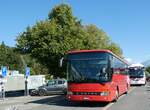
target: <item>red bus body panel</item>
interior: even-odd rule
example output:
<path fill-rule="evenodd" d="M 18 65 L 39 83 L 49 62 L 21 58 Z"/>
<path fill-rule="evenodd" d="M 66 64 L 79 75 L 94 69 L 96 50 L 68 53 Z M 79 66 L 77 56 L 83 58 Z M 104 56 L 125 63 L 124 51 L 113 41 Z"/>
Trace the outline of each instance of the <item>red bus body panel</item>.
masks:
<path fill-rule="evenodd" d="M 68 84 L 68 91 L 75 92 L 84 92 L 82 93 L 87 92 L 94 92 L 92 93 L 106 91 L 111 91 L 109 96 L 92 95 L 67 95 L 67 98 L 71 101 L 98 101 L 109 102 L 111 101 L 116 97 L 112 94 L 115 94 L 112 92 L 115 92 L 115 84 L 105 83 L 106 84 L 92 83 L 82 83 L 84 84 L 78 83 L 80 84 Z M 111 85 L 112 87 L 109 86 Z"/>
<path fill-rule="evenodd" d="M 115 100 L 116 96 L 116 92 L 118 89 L 119 95 L 121 95 L 126 92 L 127 92 L 130 87 L 130 80 L 128 75 L 119 74 L 122 70 L 117 69 L 119 70 L 114 70 L 114 72 L 120 72 L 117 74 L 113 74 L 112 79 L 110 82 L 102 83 L 68 83 L 68 92 L 76 93 L 80 93 L 80 92 L 84 93 L 88 93 L 86 94 L 81 95 L 71 94 L 67 94 L 67 99 L 71 101 L 88 101 L 105 102 L 110 102 L 114 100 Z M 108 50 L 80 50 L 76 51 L 71 51 L 67 53 L 70 54 L 81 53 L 88 52 L 106 52 L 111 54 L 117 57 L 117 56 L 110 51 Z M 109 95 L 105 96 L 99 95 L 89 95 L 87 94 L 89 93 L 104 92 L 107 91 L 109 92 Z M 123 62 L 127 64 L 125 61 Z"/>
<path fill-rule="evenodd" d="M 128 81 L 128 76 L 122 75 L 114 75 L 111 82 L 105 83 L 104 84 L 98 83 L 83 83 L 75 84 L 71 83 L 73 84 L 68 84 L 68 91 L 70 91 L 74 93 L 75 92 L 84 92 L 82 93 L 89 92 L 100 92 L 109 91 L 109 95 L 108 96 L 94 95 L 67 95 L 67 99 L 71 101 L 88 101 L 105 102 L 110 102 L 114 100 L 116 95 L 115 93 L 118 85 L 119 93 L 119 95 L 121 95 L 126 92 L 127 92 L 130 86 L 131 85 L 126 82 L 128 82 L 127 79 Z M 127 87 L 128 85 L 128 89 Z"/>

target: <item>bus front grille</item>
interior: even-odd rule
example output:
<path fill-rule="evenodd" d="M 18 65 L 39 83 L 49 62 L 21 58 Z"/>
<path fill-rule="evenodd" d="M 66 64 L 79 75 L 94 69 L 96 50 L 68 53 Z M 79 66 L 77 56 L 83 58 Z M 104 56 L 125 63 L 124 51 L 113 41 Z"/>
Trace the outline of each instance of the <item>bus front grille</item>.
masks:
<path fill-rule="evenodd" d="M 101 95 L 101 92 L 73 92 L 73 95 Z"/>

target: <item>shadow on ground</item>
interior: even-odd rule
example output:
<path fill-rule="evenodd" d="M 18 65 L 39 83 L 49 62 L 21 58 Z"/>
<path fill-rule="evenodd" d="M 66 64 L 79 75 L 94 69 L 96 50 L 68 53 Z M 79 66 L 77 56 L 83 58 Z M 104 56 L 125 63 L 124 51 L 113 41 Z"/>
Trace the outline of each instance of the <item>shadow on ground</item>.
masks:
<path fill-rule="evenodd" d="M 5 94 L 6 98 L 9 97 L 19 97 L 24 96 L 24 91 L 16 91 L 18 92 L 14 91 L 16 92 L 6 92 Z"/>
<path fill-rule="evenodd" d="M 146 91 L 150 92 L 150 86 L 147 86 L 146 89 Z"/>
<path fill-rule="evenodd" d="M 71 107 L 104 107 L 109 103 L 102 102 L 104 103 L 100 102 L 99 103 L 97 102 L 81 102 L 83 103 L 79 102 L 81 103 L 77 102 L 79 103 L 75 102 L 71 102 L 67 100 L 66 100 L 65 96 L 56 96 L 54 97 L 48 97 L 47 99 L 47 97 L 43 99 L 32 101 L 25 104 L 28 104 L 33 103 L 40 104 L 55 105 L 56 106 Z"/>

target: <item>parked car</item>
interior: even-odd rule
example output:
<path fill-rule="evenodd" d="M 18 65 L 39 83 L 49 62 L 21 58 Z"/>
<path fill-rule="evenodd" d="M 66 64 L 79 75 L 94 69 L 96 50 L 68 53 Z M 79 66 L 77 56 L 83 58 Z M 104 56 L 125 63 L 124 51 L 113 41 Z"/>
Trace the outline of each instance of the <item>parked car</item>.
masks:
<path fill-rule="evenodd" d="M 67 90 L 67 80 L 63 79 L 56 79 L 48 81 L 48 83 L 46 85 L 42 86 L 41 86 L 38 88 L 32 91 L 31 90 L 31 95 L 38 95 L 43 96 L 51 94 L 66 94 Z"/>

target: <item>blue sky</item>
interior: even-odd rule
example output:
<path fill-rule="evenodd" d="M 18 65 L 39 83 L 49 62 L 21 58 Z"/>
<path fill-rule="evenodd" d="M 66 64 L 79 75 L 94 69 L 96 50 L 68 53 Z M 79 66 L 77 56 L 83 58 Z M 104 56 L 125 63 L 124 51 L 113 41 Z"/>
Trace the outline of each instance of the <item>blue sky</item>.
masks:
<path fill-rule="evenodd" d="M 144 60 L 150 59 L 150 50 L 149 46 L 150 42 L 150 0 L 1 0 L 0 3 L 0 42 L 4 41 L 7 45 L 11 46 L 15 46 L 15 40 L 19 33 L 23 32 L 27 26 L 31 26 L 35 24 L 37 21 L 46 19 L 49 11 L 56 5 L 64 1 L 71 5 L 73 10 L 74 15 L 80 19 L 81 19 L 83 24 L 94 24 L 105 31 L 112 39 L 114 41 L 120 45 L 123 50 L 124 56 L 131 59 L 136 62 L 146 61 Z"/>

